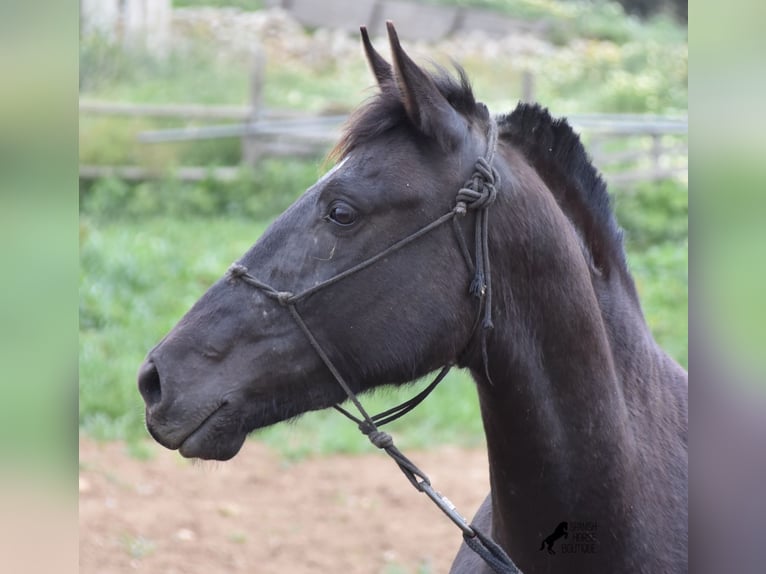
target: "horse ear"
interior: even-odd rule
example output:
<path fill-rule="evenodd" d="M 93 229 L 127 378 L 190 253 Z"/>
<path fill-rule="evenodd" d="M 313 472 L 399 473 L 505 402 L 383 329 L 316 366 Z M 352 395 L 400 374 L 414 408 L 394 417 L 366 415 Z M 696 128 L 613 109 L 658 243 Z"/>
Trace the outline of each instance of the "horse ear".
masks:
<path fill-rule="evenodd" d="M 366 26 L 361 26 L 360 30 L 367 59 L 371 69 L 376 78 L 378 85 L 382 88 L 393 79 L 393 72 L 391 66 L 374 48 L 370 40 Z"/>
<path fill-rule="evenodd" d="M 393 59 L 394 76 L 399 87 L 404 107 L 411 122 L 425 135 L 435 138 L 443 145 L 449 146 L 454 143 L 461 134 L 464 126 L 459 114 L 441 93 L 430 75 L 425 72 L 404 52 L 392 21 L 387 21 L 387 28 Z"/>

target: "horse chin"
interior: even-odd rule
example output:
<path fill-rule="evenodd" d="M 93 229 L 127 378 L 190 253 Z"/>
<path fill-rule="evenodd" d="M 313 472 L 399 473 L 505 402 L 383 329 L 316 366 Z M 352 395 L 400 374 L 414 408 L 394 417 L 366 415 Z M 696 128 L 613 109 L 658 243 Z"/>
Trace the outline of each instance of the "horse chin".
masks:
<path fill-rule="evenodd" d="M 243 445 L 247 435 L 242 432 L 222 434 L 206 430 L 204 424 L 183 441 L 178 450 L 180 454 L 186 458 L 195 458 L 207 460 L 216 460 L 225 461 L 234 457 L 240 450 Z"/>
<path fill-rule="evenodd" d="M 177 445 L 179 453 L 186 458 L 196 458 L 210 460 L 228 460 L 235 456 L 241 448 L 247 435 L 239 427 L 236 416 L 232 412 L 231 406 L 227 402 L 223 402 L 220 406 L 213 411 L 206 419 Z"/>
<path fill-rule="evenodd" d="M 288 413 L 274 408 L 273 402 L 264 403 L 254 402 L 245 405 L 238 404 L 230 398 L 212 413 L 176 447 L 181 455 L 187 458 L 224 461 L 233 458 L 240 450 L 249 433 L 293 417 L 296 413 Z"/>

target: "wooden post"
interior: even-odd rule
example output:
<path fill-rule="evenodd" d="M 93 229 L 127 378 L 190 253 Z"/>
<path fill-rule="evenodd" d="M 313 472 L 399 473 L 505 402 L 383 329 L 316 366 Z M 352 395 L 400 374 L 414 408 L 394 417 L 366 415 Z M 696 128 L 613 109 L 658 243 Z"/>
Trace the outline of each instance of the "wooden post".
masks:
<path fill-rule="evenodd" d="M 535 100 L 535 79 L 533 74 L 530 70 L 525 68 L 522 73 L 522 101 L 528 103 L 533 103 Z"/>
<path fill-rule="evenodd" d="M 140 47 L 160 57 L 165 57 L 168 52 L 170 40 L 170 30 L 172 15 L 171 0 L 120 0 L 119 7 L 121 16 L 122 40 L 129 47 Z"/>
<path fill-rule="evenodd" d="M 604 135 L 596 132 L 588 137 L 587 146 L 588 151 L 593 161 L 594 166 L 600 171 L 604 171 L 606 164 L 606 157 L 604 153 L 604 147 L 605 139 Z"/>
<path fill-rule="evenodd" d="M 653 181 L 659 179 L 661 176 L 661 161 L 662 151 L 661 134 L 657 133 L 651 134 L 652 140 L 651 154 L 652 162 L 652 174 L 650 179 Z"/>
<path fill-rule="evenodd" d="M 265 55 L 260 45 L 256 44 L 253 49 L 251 57 L 250 80 L 249 84 L 250 92 L 250 112 L 248 116 L 248 123 L 257 123 L 261 117 L 263 105 L 263 88 L 265 80 Z M 263 147 L 257 136 L 252 134 L 249 135 L 245 134 L 242 139 L 242 156 L 241 160 L 244 164 L 253 166 L 257 164 L 262 155 Z"/>

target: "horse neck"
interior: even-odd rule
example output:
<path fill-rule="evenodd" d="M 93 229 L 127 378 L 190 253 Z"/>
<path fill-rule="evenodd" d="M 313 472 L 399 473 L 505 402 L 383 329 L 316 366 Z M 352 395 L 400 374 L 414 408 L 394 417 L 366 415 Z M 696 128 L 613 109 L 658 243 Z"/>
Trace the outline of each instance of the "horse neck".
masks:
<path fill-rule="evenodd" d="M 505 548 L 532 548 L 533 539 L 566 519 L 590 520 L 624 516 L 631 501 L 624 498 L 625 482 L 631 456 L 631 401 L 625 382 L 633 377 L 634 367 L 652 359 L 653 347 L 630 280 L 615 271 L 607 279 L 593 273 L 576 231 L 551 194 L 529 168 L 522 166 L 514 170 L 515 190 L 506 189 L 499 195 L 504 198 L 492 214 L 493 318 L 495 327 L 488 338 L 488 381 L 481 359 L 476 356 L 471 367 L 477 382 L 490 459 L 490 475 L 493 494 L 493 531 Z"/>

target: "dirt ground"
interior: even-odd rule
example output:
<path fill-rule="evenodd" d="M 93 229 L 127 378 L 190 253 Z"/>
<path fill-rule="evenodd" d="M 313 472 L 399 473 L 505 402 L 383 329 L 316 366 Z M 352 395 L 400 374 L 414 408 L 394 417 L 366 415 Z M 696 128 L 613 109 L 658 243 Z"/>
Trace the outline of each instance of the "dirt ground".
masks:
<path fill-rule="evenodd" d="M 225 463 L 191 462 L 152 443 L 150 460 L 132 458 L 123 443 L 97 443 L 87 438 L 80 438 L 80 572 L 106 574 L 138 571 L 169 574 L 244 572 L 262 574 L 280 573 L 411 574 L 447 572 L 461 539 L 459 530 L 422 494 L 414 490 L 395 465 L 383 452 L 360 456 L 331 456 L 287 464 L 265 445 L 249 440 L 235 458 Z M 446 494 L 464 515 L 471 517 L 488 491 L 487 455 L 482 451 L 446 447 L 423 453 L 406 453 L 429 474 L 435 487 Z"/>

